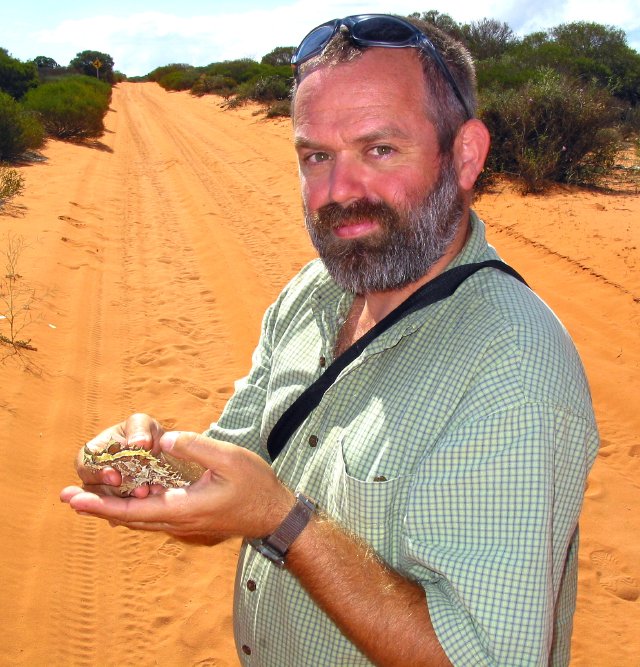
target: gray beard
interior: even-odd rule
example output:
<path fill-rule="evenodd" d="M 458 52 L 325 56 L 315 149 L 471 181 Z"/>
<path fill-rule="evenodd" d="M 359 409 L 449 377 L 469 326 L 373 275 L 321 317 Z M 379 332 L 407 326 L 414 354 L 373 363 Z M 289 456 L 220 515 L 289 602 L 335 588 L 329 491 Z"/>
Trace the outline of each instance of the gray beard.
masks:
<path fill-rule="evenodd" d="M 451 156 L 443 156 L 439 178 L 430 192 L 417 204 L 405 210 L 396 209 L 383 202 L 360 201 L 345 207 L 334 203 L 323 206 L 313 214 L 305 208 L 305 223 L 313 244 L 333 280 L 346 291 L 358 294 L 399 289 L 420 279 L 444 255 L 457 233 L 463 209 L 456 173 Z M 362 219 L 374 219 L 381 225 L 381 231 L 371 238 L 349 240 L 337 238 L 332 230 L 346 222 L 356 222 Z"/>

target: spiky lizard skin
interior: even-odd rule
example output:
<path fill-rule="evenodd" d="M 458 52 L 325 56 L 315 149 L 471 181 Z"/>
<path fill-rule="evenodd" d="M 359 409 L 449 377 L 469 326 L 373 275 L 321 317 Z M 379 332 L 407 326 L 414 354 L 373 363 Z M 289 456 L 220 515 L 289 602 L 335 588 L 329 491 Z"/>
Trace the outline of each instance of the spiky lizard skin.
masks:
<path fill-rule="evenodd" d="M 168 488 L 186 487 L 201 476 L 204 469 L 193 463 L 185 463 L 163 453 L 157 456 L 148 450 L 126 447 L 121 443 L 112 438 L 103 448 L 96 450 L 90 450 L 86 445 L 83 451 L 83 464 L 91 470 L 96 471 L 109 466 L 122 474 L 122 483 L 119 489 L 122 495 L 130 495 L 135 488 L 147 484 L 156 484 Z"/>

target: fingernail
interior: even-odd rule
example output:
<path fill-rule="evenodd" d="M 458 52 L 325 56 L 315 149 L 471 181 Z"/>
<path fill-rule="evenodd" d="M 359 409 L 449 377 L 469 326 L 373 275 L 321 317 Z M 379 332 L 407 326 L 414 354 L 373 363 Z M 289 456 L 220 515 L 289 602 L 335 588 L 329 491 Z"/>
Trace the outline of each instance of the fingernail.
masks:
<path fill-rule="evenodd" d="M 170 431 L 165 433 L 161 436 L 160 443 L 161 449 L 164 451 L 170 451 L 174 446 L 177 439 L 180 434 L 180 431 Z"/>

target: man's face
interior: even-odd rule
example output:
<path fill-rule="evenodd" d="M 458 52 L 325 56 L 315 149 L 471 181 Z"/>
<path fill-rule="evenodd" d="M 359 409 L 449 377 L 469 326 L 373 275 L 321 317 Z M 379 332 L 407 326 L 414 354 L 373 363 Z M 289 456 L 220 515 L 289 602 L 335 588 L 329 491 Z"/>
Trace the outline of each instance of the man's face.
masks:
<path fill-rule="evenodd" d="M 306 222 L 313 242 L 334 279 L 346 289 L 359 293 L 397 289 L 417 280 L 442 256 L 455 235 L 461 211 L 458 183 L 452 160 L 447 156 L 439 157 L 435 129 L 426 116 L 424 102 L 426 94 L 419 61 L 413 49 L 396 50 L 371 48 L 354 62 L 314 71 L 301 82 L 296 95 L 294 122 L 296 148 L 298 153 Z"/>

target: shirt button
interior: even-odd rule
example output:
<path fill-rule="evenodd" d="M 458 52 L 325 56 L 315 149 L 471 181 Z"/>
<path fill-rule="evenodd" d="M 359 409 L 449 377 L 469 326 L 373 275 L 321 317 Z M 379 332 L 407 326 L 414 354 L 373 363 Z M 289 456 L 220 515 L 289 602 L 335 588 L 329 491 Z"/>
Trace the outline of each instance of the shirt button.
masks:
<path fill-rule="evenodd" d="M 256 590 L 257 586 L 255 581 L 250 579 L 246 583 L 247 589 L 252 592 Z"/>
<path fill-rule="evenodd" d="M 387 478 L 383 475 L 378 475 L 374 477 L 373 481 L 376 482 L 383 482 L 387 481 Z"/>
<path fill-rule="evenodd" d="M 317 446 L 318 442 L 318 437 L 315 435 L 311 435 L 308 440 L 310 447 L 314 448 Z"/>
<path fill-rule="evenodd" d="M 326 365 L 326 359 L 324 356 L 320 356 L 319 361 L 319 365 L 324 368 Z"/>
<path fill-rule="evenodd" d="M 242 645 L 241 649 L 245 655 L 251 655 L 251 648 L 247 645 Z"/>

